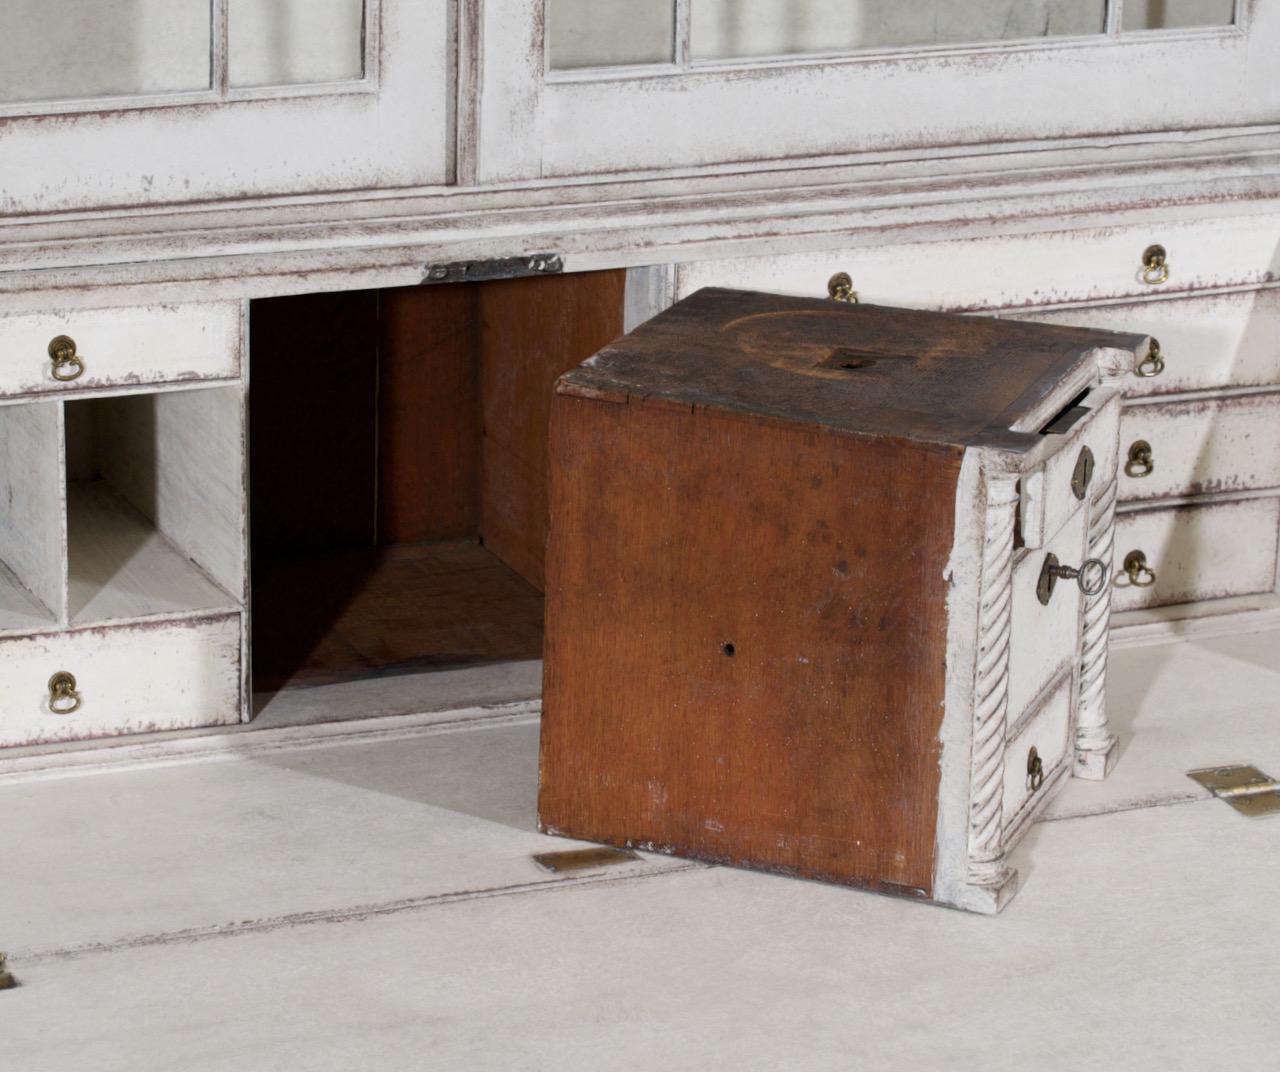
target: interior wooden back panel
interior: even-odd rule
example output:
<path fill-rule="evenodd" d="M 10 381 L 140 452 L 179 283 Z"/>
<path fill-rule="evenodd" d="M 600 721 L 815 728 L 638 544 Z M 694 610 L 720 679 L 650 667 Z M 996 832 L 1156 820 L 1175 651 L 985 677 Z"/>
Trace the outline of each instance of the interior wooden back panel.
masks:
<path fill-rule="evenodd" d="M 607 401 L 560 395 L 554 399 L 540 819 L 547 829 L 592 840 L 650 846 L 713 861 L 755 863 L 778 871 L 928 894 L 932 885 L 947 623 L 943 571 L 952 546 L 959 450 L 887 443 L 744 415 L 712 413 L 667 401 Z"/>
<path fill-rule="evenodd" d="M 538 588 L 543 588 L 547 506 L 547 432 L 554 381 L 622 334 L 626 271 L 619 270 L 493 282 L 479 285 L 479 350 L 483 429 L 481 449 L 480 529 L 486 547 Z"/>

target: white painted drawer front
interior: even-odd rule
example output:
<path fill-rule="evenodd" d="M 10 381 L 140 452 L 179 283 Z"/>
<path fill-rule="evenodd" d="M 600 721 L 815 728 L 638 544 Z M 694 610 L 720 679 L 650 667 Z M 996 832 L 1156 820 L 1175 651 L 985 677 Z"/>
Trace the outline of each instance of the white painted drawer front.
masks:
<path fill-rule="evenodd" d="M 237 378 L 241 368 L 241 307 L 238 301 L 181 305 L 82 310 L 46 314 L 0 317 L 0 396 L 18 397 L 51 392 L 61 393 L 115 387 Z M 84 370 L 73 380 L 62 382 L 54 378 L 54 365 L 49 353 L 50 342 L 59 335 L 71 338 Z"/>
<path fill-rule="evenodd" d="M 1247 292 L 1070 309 L 1008 314 L 1020 320 L 1148 334 L 1159 340 L 1165 369 L 1151 377 L 1126 376 L 1124 380 L 1125 394 L 1135 395 L 1178 392 L 1233 386 L 1263 386 L 1280 383 L 1280 287 Z"/>
<path fill-rule="evenodd" d="M 1280 215 L 1252 215 L 1160 224 L 859 248 L 832 246 L 824 251 L 694 262 L 680 266 L 677 279 L 677 299 L 710 285 L 826 298 L 828 279 L 838 271 L 847 271 L 862 302 L 944 310 L 992 309 L 1135 296 L 1149 297 L 1209 287 L 1261 284 L 1272 280 L 1276 249 L 1280 244 Z M 1142 281 L 1142 253 L 1154 243 L 1165 246 L 1169 280 L 1156 286 Z"/>
<path fill-rule="evenodd" d="M 1175 496 L 1280 487 L 1280 393 L 1221 399 L 1136 405 L 1125 410 L 1121 422 L 1121 456 L 1120 493 L 1122 501 L 1136 501 Z M 1135 444 L 1146 442 L 1150 447 L 1150 463 L 1143 461 L 1139 453 L 1128 461 Z"/>
<path fill-rule="evenodd" d="M 1118 611 L 1271 591 L 1275 586 L 1280 499 L 1262 498 L 1232 502 L 1124 512 L 1117 517 L 1114 568 L 1117 583 L 1113 593 L 1113 606 Z M 1123 570 L 1124 558 L 1133 550 L 1142 551 L 1157 580 L 1147 588 L 1128 585 Z"/>
<path fill-rule="evenodd" d="M 1021 479 L 1020 523 L 1024 545 L 1033 548 L 1043 546 L 1047 535 L 1057 532 L 1072 513 L 1095 498 L 1114 470 L 1118 448 L 1120 407 L 1120 396 L 1108 388 L 1099 388 L 1081 403 L 1092 411 L 1062 435 L 1046 435 L 1044 439 L 1057 443 L 1057 450 L 1039 467 Z M 1094 459 L 1092 477 L 1084 488 L 1084 499 L 1078 498 L 1072 488 L 1073 475 L 1082 453 L 1087 447 Z"/>
<path fill-rule="evenodd" d="M 1059 682 L 1035 714 L 1020 726 L 1006 747 L 1003 793 L 1003 822 L 1006 830 L 1016 823 L 1023 808 L 1048 788 L 1051 776 L 1064 760 L 1068 751 L 1074 684 L 1074 675 L 1068 672 Z M 1033 790 L 1028 779 L 1028 757 L 1033 746 L 1041 760 L 1044 780 L 1038 790 Z"/>
<path fill-rule="evenodd" d="M 1037 586 L 1047 553 L 1054 553 L 1062 565 L 1079 567 L 1085 555 L 1087 515 L 1082 507 L 1043 548 L 1025 551 L 1014 567 L 1012 596 L 1008 715 L 1010 726 L 1017 722 L 1064 667 L 1072 666 L 1078 657 L 1080 617 L 1083 596 L 1076 581 L 1058 580 L 1048 604 L 1042 604 L 1037 595 Z"/>
<path fill-rule="evenodd" d="M 0 678 L 5 683 L 0 698 L 0 744 L 11 746 L 238 722 L 240 714 L 240 617 L 235 614 L 122 627 L 87 629 L 0 641 Z M 50 677 L 63 670 L 74 675 L 82 706 L 74 714 L 59 715 L 50 711 Z"/>

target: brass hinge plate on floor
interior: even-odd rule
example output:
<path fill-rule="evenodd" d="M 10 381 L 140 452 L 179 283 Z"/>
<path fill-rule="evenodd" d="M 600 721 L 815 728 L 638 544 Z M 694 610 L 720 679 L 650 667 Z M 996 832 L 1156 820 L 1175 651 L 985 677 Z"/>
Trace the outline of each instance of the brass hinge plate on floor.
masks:
<path fill-rule="evenodd" d="M 533 859 L 541 867 L 554 873 L 577 871 L 635 861 L 641 858 L 637 854 L 629 850 L 601 846 L 592 848 L 534 855 Z"/>
<path fill-rule="evenodd" d="M 1280 783 L 1254 766 L 1248 765 L 1237 765 L 1201 769 L 1188 772 L 1188 776 L 1228 803 L 1239 812 L 1250 817 L 1259 817 L 1271 814 L 1280 814 Z"/>
<path fill-rule="evenodd" d="M 6 954 L 0 952 L 0 990 L 4 990 L 16 987 L 17 983 L 16 979 L 6 970 Z"/>
<path fill-rule="evenodd" d="M 479 261 L 457 262 L 427 266 L 422 280 L 422 284 L 433 284 L 488 281 L 559 274 L 564 271 L 564 260 L 559 254 L 547 253 L 537 253 L 523 256 Z"/>

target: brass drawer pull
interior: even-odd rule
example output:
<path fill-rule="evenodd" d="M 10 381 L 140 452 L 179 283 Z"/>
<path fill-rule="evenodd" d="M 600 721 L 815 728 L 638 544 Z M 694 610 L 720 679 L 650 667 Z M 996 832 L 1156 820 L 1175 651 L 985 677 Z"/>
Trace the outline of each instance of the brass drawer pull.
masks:
<path fill-rule="evenodd" d="M 1082 593 L 1089 597 L 1097 596 L 1106 588 L 1109 570 L 1108 566 L 1099 558 L 1088 558 L 1079 569 L 1061 565 L 1055 554 L 1047 553 L 1037 584 L 1037 596 L 1042 605 L 1048 605 L 1051 599 L 1059 579 L 1076 581 Z"/>
<path fill-rule="evenodd" d="M 1159 341 L 1153 338 L 1147 355 L 1135 370 L 1135 375 L 1144 378 L 1155 377 L 1164 371 L 1165 363 Z"/>
<path fill-rule="evenodd" d="M 1143 478 L 1150 475 L 1154 470 L 1153 454 L 1151 445 L 1146 440 L 1137 440 L 1129 447 L 1127 459 L 1123 470 L 1127 476 L 1135 478 Z"/>
<path fill-rule="evenodd" d="M 49 701 L 49 710 L 56 715 L 70 715 L 79 710 L 83 699 L 77 690 L 75 677 L 69 672 L 61 671 L 54 674 L 49 681 L 50 696 Z"/>
<path fill-rule="evenodd" d="M 1123 561 L 1123 573 L 1116 576 L 1115 583 L 1116 587 L 1149 587 L 1156 582 L 1156 572 L 1149 566 L 1144 552 L 1140 550 L 1133 550 L 1128 553 Z"/>
<path fill-rule="evenodd" d="M 1153 244 L 1146 249 L 1142 256 L 1142 265 L 1141 280 L 1148 285 L 1160 285 L 1168 281 L 1170 274 L 1167 258 L 1167 252 L 1164 247 L 1158 244 Z"/>
<path fill-rule="evenodd" d="M 857 293 L 854 291 L 851 276 L 846 272 L 838 272 L 832 276 L 828 282 L 828 295 L 831 300 L 853 304 L 857 304 L 859 300 Z"/>
<path fill-rule="evenodd" d="M 1027 762 L 1027 788 L 1033 792 L 1038 791 L 1044 780 L 1043 762 L 1036 748 L 1032 746 L 1029 751 Z"/>
<path fill-rule="evenodd" d="M 85 370 L 84 361 L 76 353 L 77 343 L 67 335 L 60 335 L 51 340 L 48 346 L 48 352 L 52 362 L 52 377 L 59 382 L 69 382 L 78 379 Z"/>
<path fill-rule="evenodd" d="M 1095 459 L 1092 451 L 1088 446 L 1084 446 L 1081 450 L 1071 478 L 1071 488 L 1074 496 L 1079 500 L 1084 500 L 1095 469 Z"/>

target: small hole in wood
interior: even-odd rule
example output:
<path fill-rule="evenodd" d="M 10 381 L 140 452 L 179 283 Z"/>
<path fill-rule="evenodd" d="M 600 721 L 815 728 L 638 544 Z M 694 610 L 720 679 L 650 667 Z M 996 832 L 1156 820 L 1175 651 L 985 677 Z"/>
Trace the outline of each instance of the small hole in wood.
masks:
<path fill-rule="evenodd" d="M 725 655 L 729 657 L 734 656 L 736 649 L 734 643 L 728 642 L 722 645 L 722 650 Z"/>

